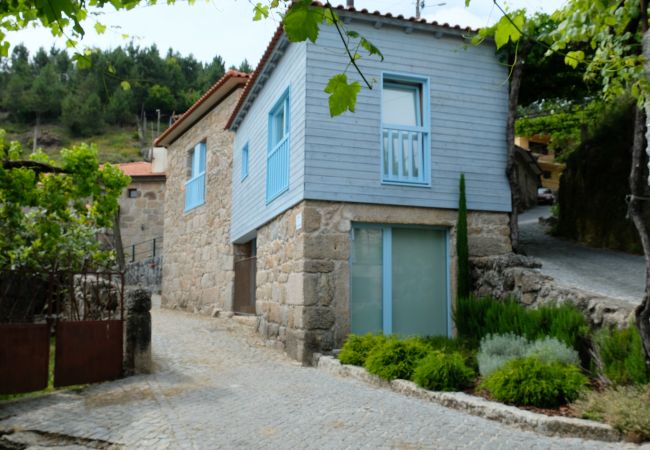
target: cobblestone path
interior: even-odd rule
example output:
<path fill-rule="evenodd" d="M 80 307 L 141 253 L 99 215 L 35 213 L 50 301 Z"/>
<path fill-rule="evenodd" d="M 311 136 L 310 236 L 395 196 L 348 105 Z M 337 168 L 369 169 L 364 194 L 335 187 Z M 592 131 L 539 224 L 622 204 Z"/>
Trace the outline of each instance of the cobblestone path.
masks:
<path fill-rule="evenodd" d="M 0 434 L 13 430 L 33 431 L 52 437 L 78 438 L 76 444 L 64 448 L 107 448 L 214 449 L 218 448 L 319 449 L 359 448 L 378 449 L 436 449 L 459 448 L 484 449 L 522 449 L 637 448 L 631 445 L 608 444 L 577 439 L 551 438 L 524 431 L 351 380 L 336 378 L 313 368 L 301 367 L 276 350 L 265 347 L 250 329 L 228 320 L 206 318 L 178 312 L 153 310 L 155 373 L 92 386 L 80 392 L 61 393 L 37 399 L 0 404 Z"/>

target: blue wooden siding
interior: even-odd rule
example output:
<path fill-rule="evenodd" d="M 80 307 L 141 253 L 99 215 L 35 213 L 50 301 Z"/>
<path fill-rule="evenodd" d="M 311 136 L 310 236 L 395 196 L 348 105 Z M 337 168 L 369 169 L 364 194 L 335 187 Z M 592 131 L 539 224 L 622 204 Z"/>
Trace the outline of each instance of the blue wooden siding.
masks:
<path fill-rule="evenodd" d="M 475 47 L 467 41 L 451 36 L 434 37 L 434 31 L 422 32 L 417 29 L 408 34 L 402 28 L 386 25 L 379 28 L 353 21 L 350 27 L 360 32 L 380 48 L 385 57 L 383 62 L 370 58 L 361 59 L 361 67 L 367 78 L 377 81 L 373 90 L 363 89 L 358 98 L 355 112 L 334 118 L 329 117 L 327 95 L 322 91 L 330 76 L 345 69 L 346 61 L 341 51 L 341 43 L 334 29 L 323 27 L 316 45 L 307 43 L 306 127 L 305 140 L 305 198 L 310 199 L 431 207 L 456 208 L 458 200 L 458 182 L 461 171 L 466 174 L 468 190 L 468 205 L 470 209 L 494 211 L 511 211 L 509 186 L 505 175 L 506 157 L 505 131 L 507 116 L 507 70 L 496 61 L 493 47 L 486 45 Z M 381 101 L 382 73 L 401 73 L 429 79 L 430 139 L 430 161 L 431 181 L 429 186 L 406 186 L 381 183 Z M 351 78 L 357 77 L 349 71 Z"/>
<path fill-rule="evenodd" d="M 185 184 L 185 212 L 195 208 L 205 203 L 205 183 L 206 161 L 206 145 L 204 142 L 197 144 L 191 152 L 191 172 L 190 177 Z"/>
<path fill-rule="evenodd" d="M 234 149 L 240 148 L 248 142 L 249 154 L 248 176 L 245 182 L 233 182 L 232 203 L 231 239 L 236 242 L 244 241 L 253 235 L 256 229 L 304 198 L 304 141 L 305 119 L 305 81 L 306 67 L 305 44 L 289 44 L 283 55 L 275 61 L 277 65 L 261 89 L 235 134 Z M 290 148 L 288 152 L 289 165 L 288 180 L 288 189 L 268 204 L 266 200 L 266 178 L 269 129 L 268 117 L 275 104 L 285 91 L 290 88 L 290 107 L 291 117 L 289 131 Z M 234 158 L 234 172 L 241 171 L 241 162 L 239 158 Z"/>

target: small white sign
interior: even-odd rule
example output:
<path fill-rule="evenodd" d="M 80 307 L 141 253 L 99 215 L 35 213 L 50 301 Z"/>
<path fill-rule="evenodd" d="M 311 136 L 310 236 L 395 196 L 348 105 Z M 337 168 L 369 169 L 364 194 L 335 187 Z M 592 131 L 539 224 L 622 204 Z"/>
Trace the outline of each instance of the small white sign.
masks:
<path fill-rule="evenodd" d="M 302 213 L 298 213 L 295 218 L 295 226 L 296 230 L 300 230 L 302 227 Z"/>

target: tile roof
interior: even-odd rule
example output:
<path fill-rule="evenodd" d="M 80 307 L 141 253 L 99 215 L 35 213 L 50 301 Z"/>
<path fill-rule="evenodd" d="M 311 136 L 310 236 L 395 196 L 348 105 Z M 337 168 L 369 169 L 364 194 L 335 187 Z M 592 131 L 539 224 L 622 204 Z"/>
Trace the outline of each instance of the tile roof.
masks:
<path fill-rule="evenodd" d="M 168 128 L 154 141 L 154 145 L 159 146 L 164 145 L 165 142 L 170 135 L 177 130 L 182 134 L 182 128 L 189 128 L 192 123 L 186 123 L 189 118 L 209 99 L 231 80 L 239 81 L 239 84 L 243 84 L 249 79 L 250 75 L 247 73 L 234 70 L 228 70 L 223 77 L 216 82 L 186 111 Z"/>
<path fill-rule="evenodd" d="M 225 127 L 227 129 L 231 128 L 255 83 L 260 75 L 273 52 L 283 33 L 283 25 L 281 23 L 276 30 L 263 55 L 255 70 L 251 75 Z M 394 19 L 413 23 L 429 25 L 434 28 L 458 31 L 463 31 L 471 33 L 477 33 L 479 29 L 473 29 L 470 27 L 462 27 L 458 25 L 451 25 L 447 23 L 440 23 L 436 21 L 429 22 L 425 19 L 418 19 L 414 17 L 407 18 L 402 15 L 393 15 L 390 13 L 382 13 L 376 10 L 372 12 L 364 8 L 359 10 L 353 7 L 347 7 L 342 5 L 338 5 L 332 9 L 370 16 L 374 16 L 385 19 Z M 318 1 L 313 1 L 312 6 L 325 8 L 327 5 Z"/>
<path fill-rule="evenodd" d="M 133 177 L 141 177 L 154 176 L 158 177 L 165 174 L 163 173 L 156 173 L 152 172 L 152 163 L 145 161 L 139 161 L 135 162 L 125 163 L 119 164 L 119 168 L 121 169 L 124 174 Z"/>

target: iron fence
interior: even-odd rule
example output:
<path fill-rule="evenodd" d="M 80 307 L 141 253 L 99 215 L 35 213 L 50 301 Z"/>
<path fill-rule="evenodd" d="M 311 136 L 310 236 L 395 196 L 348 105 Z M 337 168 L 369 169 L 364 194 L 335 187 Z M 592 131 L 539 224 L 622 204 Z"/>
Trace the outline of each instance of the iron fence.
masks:
<path fill-rule="evenodd" d="M 162 254 L 163 242 L 163 237 L 158 237 L 152 239 L 132 244 L 124 247 L 123 249 L 125 261 L 130 263 L 150 258 L 153 258 Z"/>

